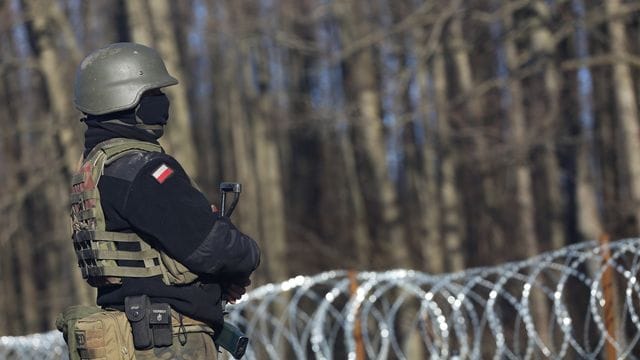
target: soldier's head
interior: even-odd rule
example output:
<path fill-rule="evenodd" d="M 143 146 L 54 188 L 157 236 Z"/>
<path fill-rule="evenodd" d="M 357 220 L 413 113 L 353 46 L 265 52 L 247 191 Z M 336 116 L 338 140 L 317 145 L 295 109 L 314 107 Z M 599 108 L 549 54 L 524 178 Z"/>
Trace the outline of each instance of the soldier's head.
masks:
<path fill-rule="evenodd" d="M 178 80 L 169 74 L 159 54 L 153 49 L 146 46 L 134 43 L 116 43 L 94 51 L 88 55 L 81 63 L 77 71 L 74 90 L 74 105 L 91 119 L 111 121 L 115 118 L 122 118 L 129 119 L 123 123 L 150 131 L 160 131 L 168 118 L 169 101 L 160 89 L 169 86 L 178 84 Z"/>

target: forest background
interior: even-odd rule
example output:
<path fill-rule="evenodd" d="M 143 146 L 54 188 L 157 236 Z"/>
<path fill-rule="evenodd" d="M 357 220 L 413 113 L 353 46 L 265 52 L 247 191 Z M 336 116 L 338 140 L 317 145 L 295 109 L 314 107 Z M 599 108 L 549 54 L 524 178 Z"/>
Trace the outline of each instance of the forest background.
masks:
<path fill-rule="evenodd" d="M 93 290 L 83 283 L 72 253 L 69 218 L 69 180 L 81 157 L 84 127 L 71 101 L 76 66 L 87 53 L 113 42 L 134 41 L 157 48 L 180 85 L 166 89 L 171 101 L 171 115 L 163 146 L 180 161 L 214 204 L 218 202 L 218 183 L 237 180 L 245 187 L 233 220 L 263 246 L 263 261 L 254 281 L 255 285 L 335 268 L 376 270 L 404 267 L 438 274 L 515 260 L 608 234 L 613 239 L 637 235 L 640 215 L 640 139 L 638 111 L 640 84 L 640 1 L 547 0 L 259 0 L 132 0 L 0 0 L 0 335 L 16 335 L 51 329 L 56 314 L 67 305 L 93 302 Z"/>

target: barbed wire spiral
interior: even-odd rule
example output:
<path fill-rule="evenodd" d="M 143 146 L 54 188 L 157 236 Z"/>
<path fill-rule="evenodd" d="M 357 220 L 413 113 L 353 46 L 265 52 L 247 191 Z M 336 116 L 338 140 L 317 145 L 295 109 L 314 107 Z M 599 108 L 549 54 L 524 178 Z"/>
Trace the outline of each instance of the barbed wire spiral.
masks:
<path fill-rule="evenodd" d="M 625 239 L 602 246 L 592 242 L 579 244 L 519 262 L 443 275 L 433 275 L 411 270 L 394 270 L 383 272 L 330 271 L 313 276 L 298 276 L 280 283 L 261 286 L 248 294 L 236 305 L 227 307 L 230 312 L 227 319 L 244 330 L 251 340 L 245 359 L 388 359 L 467 359 L 598 358 L 605 355 L 623 359 L 640 359 L 640 289 L 637 278 L 640 270 L 640 239 Z M 0 359 L 66 359 L 66 347 L 59 332 L 52 332 L 21 337 L 0 337 Z"/>

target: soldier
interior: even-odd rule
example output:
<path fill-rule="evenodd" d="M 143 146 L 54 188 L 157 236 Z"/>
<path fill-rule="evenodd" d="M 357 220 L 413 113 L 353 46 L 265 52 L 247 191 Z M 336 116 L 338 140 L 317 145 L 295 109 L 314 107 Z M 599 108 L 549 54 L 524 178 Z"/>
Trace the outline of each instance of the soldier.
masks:
<path fill-rule="evenodd" d="M 234 301 L 240 298 L 249 284 L 249 276 L 259 265 L 259 250 L 255 241 L 238 230 L 227 217 L 219 216 L 174 158 L 166 154 L 157 142 L 168 119 L 169 101 L 161 89 L 179 82 L 169 75 L 162 60 L 154 49 L 134 43 L 116 43 L 91 53 L 81 63 L 76 76 L 74 104 L 86 117 L 82 120 L 86 124 L 84 160 L 79 172 L 74 176 L 71 198 L 74 245 L 83 277 L 97 289 L 97 304 L 103 309 L 125 311 L 133 330 L 136 359 L 216 359 L 216 350 L 210 334 L 223 324 L 221 301 Z M 90 358 L 96 350 L 85 350 L 85 344 L 91 344 L 91 331 L 76 333 L 82 358 Z M 146 314 L 153 314 L 151 320 L 138 320 Z M 155 316 L 163 324 L 154 324 Z M 123 346 L 119 353 L 127 353 Z"/>

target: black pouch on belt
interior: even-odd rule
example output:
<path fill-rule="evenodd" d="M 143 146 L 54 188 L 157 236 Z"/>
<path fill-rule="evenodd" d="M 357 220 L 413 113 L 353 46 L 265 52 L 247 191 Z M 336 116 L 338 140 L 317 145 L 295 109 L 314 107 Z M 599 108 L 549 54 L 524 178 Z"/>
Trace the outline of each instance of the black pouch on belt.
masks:
<path fill-rule="evenodd" d="M 154 346 L 159 347 L 172 345 L 172 327 L 171 308 L 169 304 L 162 303 L 151 304 L 151 310 L 149 316 L 149 323 L 152 329 Z"/>
<path fill-rule="evenodd" d="M 151 305 L 149 299 L 146 295 L 141 295 L 139 296 L 130 296 L 125 298 L 125 314 L 131 325 L 133 334 L 134 346 L 137 350 L 145 350 L 154 347 L 153 334 L 150 324 L 149 314 Z"/>

